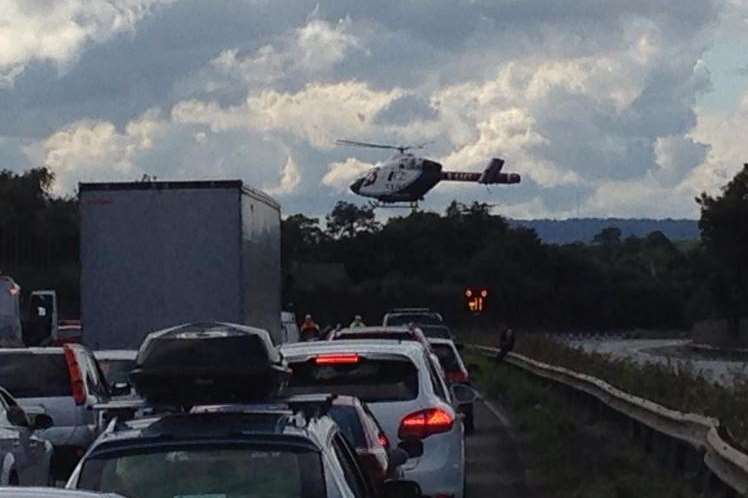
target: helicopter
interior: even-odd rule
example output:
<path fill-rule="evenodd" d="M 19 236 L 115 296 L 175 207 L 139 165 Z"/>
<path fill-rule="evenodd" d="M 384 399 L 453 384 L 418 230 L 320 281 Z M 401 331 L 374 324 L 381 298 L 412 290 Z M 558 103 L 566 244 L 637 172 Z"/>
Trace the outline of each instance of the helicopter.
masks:
<path fill-rule="evenodd" d="M 372 203 L 372 207 L 407 207 L 416 208 L 418 201 L 424 200 L 424 195 L 442 181 L 471 182 L 487 185 L 494 184 L 516 184 L 521 182 L 520 174 L 513 173 L 501 173 L 505 160 L 493 157 L 483 172 L 456 172 L 444 171 L 441 164 L 432 160 L 414 155 L 410 150 L 423 149 L 426 144 L 402 146 L 362 142 L 340 139 L 335 142 L 339 145 L 393 150 L 397 151 L 392 157 L 376 165 L 350 185 L 350 190 L 358 195 L 375 199 Z M 403 206 L 396 203 L 409 203 Z"/>

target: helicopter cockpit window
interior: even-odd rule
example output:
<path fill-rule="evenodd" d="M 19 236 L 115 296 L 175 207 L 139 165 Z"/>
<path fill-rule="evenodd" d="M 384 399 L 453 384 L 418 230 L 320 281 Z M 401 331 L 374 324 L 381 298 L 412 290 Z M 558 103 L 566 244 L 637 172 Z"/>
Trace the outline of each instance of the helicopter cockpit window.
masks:
<path fill-rule="evenodd" d="M 368 186 L 371 185 L 376 182 L 378 170 L 374 169 L 367 175 L 364 181 L 364 186 Z"/>

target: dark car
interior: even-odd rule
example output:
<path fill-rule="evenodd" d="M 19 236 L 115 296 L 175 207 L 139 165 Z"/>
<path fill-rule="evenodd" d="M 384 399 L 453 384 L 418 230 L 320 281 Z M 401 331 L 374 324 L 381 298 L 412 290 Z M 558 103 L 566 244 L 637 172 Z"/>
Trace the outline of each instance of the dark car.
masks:
<path fill-rule="evenodd" d="M 393 326 L 413 324 L 434 325 L 439 325 L 443 323 L 443 317 L 438 313 L 434 312 L 427 308 L 396 308 L 386 313 L 383 319 L 382 325 L 387 326 Z"/>

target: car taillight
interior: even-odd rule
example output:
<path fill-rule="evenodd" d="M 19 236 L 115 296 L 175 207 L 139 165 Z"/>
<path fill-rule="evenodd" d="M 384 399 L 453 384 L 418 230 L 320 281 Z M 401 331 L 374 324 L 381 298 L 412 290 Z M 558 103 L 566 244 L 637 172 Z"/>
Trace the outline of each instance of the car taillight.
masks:
<path fill-rule="evenodd" d="M 317 356 L 314 360 L 316 364 L 321 365 L 348 364 L 354 364 L 359 362 L 360 358 L 358 354 L 331 354 L 329 355 L 321 355 Z"/>
<path fill-rule="evenodd" d="M 450 411 L 440 408 L 431 408 L 409 414 L 401 421 L 398 433 L 399 439 L 412 439 L 410 438 L 422 439 L 435 434 L 446 432 L 452 429 L 455 418 L 454 414 Z"/>
<path fill-rule="evenodd" d="M 380 445 L 386 449 L 389 449 L 390 445 L 389 439 L 387 437 L 384 433 L 380 433 L 378 436 L 378 441 Z"/>
<path fill-rule="evenodd" d="M 68 347 L 64 347 L 64 354 L 68 369 L 71 384 L 72 394 L 76 405 L 81 405 L 85 403 L 86 399 L 86 395 L 84 383 L 81 371 L 77 359 L 73 350 Z"/>
<path fill-rule="evenodd" d="M 460 370 L 455 371 L 451 371 L 447 372 L 447 380 L 451 383 L 468 383 L 468 374 Z"/>

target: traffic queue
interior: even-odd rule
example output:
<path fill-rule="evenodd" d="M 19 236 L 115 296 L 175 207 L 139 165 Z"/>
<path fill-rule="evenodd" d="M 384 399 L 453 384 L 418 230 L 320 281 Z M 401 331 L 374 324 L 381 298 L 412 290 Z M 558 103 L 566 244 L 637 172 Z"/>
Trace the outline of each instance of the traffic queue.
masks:
<path fill-rule="evenodd" d="M 267 330 L 224 322 L 201 322 L 184 324 L 148 334 L 137 351 L 90 351 L 82 344 L 66 344 L 59 348 L 0 348 L 0 496 L 22 496 L 31 498 L 100 496 L 134 498 L 221 497 L 316 498 L 463 497 L 465 478 L 465 433 L 473 429 L 472 408 L 476 395 L 454 339 L 438 314 L 421 308 L 388 312 L 381 326 L 339 328 L 321 340 L 274 345 Z M 7 488 L 2 486 L 30 486 L 34 488 Z M 65 491 L 52 487 L 64 483 Z"/>

